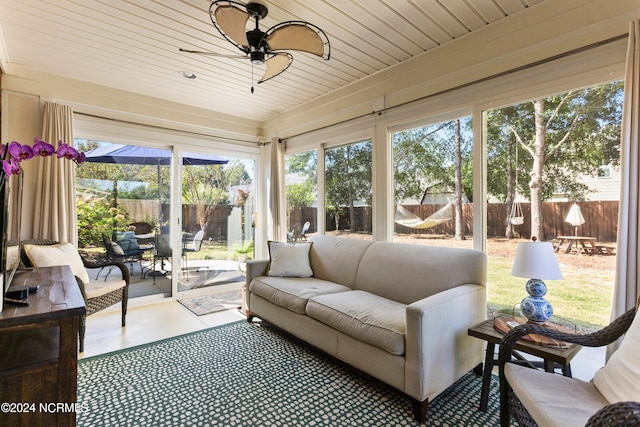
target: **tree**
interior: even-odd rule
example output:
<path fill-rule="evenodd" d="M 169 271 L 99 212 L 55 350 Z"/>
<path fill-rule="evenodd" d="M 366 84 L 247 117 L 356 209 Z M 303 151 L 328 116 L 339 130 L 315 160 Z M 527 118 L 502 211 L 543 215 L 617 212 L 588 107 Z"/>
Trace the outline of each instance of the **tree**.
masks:
<path fill-rule="evenodd" d="M 352 231 L 359 231 L 368 229 L 368 224 L 356 225 L 355 202 L 360 201 L 371 207 L 372 199 L 372 146 L 371 141 L 366 141 L 325 150 L 325 192 L 327 209 L 335 214 L 336 222 L 336 228 L 339 228 L 339 217 L 341 209 L 347 209 L 349 217 L 350 226 Z"/>
<path fill-rule="evenodd" d="M 462 184 L 462 149 L 461 138 L 460 119 L 454 121 L 455 131 L 455 200 L 456 204 L 455 209 L 455 240 L 464 240 L 465 238 L 463 231 L 462 204 L 462 191 L 463 193 Z"/>
<path fill-rule="evenodd" d="M 251 180 L 244 163 L 240 160 L 234 159 L 225 164 L 207 165 L 196 165 L 183 167 L 182 192 L 182 198 L 183 204 L 190 204 L 198 207 L 198 222 L 202 229 L 211 214 L 219 204 L 230 203 L 233 196 L 229 194 L 229 190 L 235 186 L 250 184 Z"/>
<path fill-rule="evenodd" d="M 463 118 L 395 133 L 393 137 L 395 194 L 396 204 L 408 199 L 422 200 L 426 194 L 434 188 L 442 189 L 449 192 L 453 190 L 453 200 L 455 204 L 455 240 L 464 240 L 462 209 L 464 197 L 472 201 L 472 151 L 471 118 Z"/>
<path fill-rule="evenodd" d="M 286 201 L 288 222 L 290 226 L 290 215 L 293 210 L 298 208 L 312 206 L 317 200 L 317 150 L 310 150 L 303 152 L 287 156 L 285 162 L 285 187 Z"/>
<path fill-rule="evenodd" d="M 488 149 L 489 169 L 488 179 L 489 193 L 507 201 L 515 193 L 508 188 L 509 174 L 518 174 L 518 191 L 531 200 L 531 235 L 543 240 L 542 202 L 559 192 L 574 200 L 584 199 L 590 190 L 578 180 L 580 175 L 594 175 L 601 164 L 617 164 L 619 160 L 619 141 L 621 118 L 623 82 L 614 83 L 574 91 L 500 109 L 489 112 L 487 129 L 489 145 Z M 512 151 L 509 145 L 512 139 L 520 150 L 518 164 L 506 163 L 513 161 Z"/>

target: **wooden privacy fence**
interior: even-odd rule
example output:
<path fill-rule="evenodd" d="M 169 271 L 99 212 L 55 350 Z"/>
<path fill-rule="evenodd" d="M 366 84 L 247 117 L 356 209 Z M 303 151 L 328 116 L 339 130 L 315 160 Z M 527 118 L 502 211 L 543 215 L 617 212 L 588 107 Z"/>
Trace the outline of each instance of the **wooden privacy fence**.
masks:
<path fill-rule="evenodd" d="M 618 201 L 591 201 L 578 203 L 586 223 L 578 227 L 578 236 L 594 237 L 600 242 L 615 242 L 617 238 Z M 564 221 L 574 202 L 542 202 L 544 240 L 550 240 L 562 235 L 575 235 L 574 226 Z M 487 208 L 487 237 L 505 237 L 506 221 L 508 214 L 505 203 L 488 203 Z M 445 223 L 428 229 L 420 230 L 394 224 L 394 231 L 398 234 L 445 235 L 455 235 L 455 223 L 453 219 Z M 316 231 L 316 207 L 305 207 L 290 210 L 289 224 L 303 224 L 308 220 L 311 224 L 311 232 Z M 516 236 L 529 239 L 531 227 L 531 212 L 530 203 L 521 203 L 524 219 L 523 225 L 511 226 Z M 439 204 L 431 205 L 402 205 L 405 209 L 424 219 L 433 214 L 445 205 Z M 463 231 L 466 236 L 473 236 L 473 203 L 463 204 Z M 371 207 L 355 207 L 357 224 L 368 224 L 370 230 Z M 335 230 L 335 224 L 331 216 L 326 216 L 327 231 Z M 340 229 L 347 229 L 351 228 L 347 217 L 343 215 L 341 219 Z"/>
<path fill-rule="evenodd" d="M 129 222 L 146 221 L 157 222 L 160 214 L 164 220 L 163 223 L 170 218 L 170 205 L 166 203 L 162 203 L 159 208 L 157 200 L 122 199 L 117 201 L 119 206 L 127 213 Z M 206 238 L 211 238 L 215 240 L 226 240 L 228 229 L 228 218 L 231 213 L 233 206 L 229 205 L 218 205 L 210 214 L 207 220 L 207 226 L 205 234 Z M 183 223 L 182 230 L 194 233 L 200 229 L 201 214 L 196 205 L 182 205 L 182 211 Z"/>

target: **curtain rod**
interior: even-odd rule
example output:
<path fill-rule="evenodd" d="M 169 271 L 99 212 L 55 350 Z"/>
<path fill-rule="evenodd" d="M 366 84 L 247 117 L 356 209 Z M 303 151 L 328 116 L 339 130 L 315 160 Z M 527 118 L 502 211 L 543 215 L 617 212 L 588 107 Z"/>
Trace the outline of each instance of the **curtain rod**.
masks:
<path fill-rule="evenodd" d="M 144 126 L 157 129 L 166 130 L 185 133 L 191 135 L 202 136 L 221 139 L 224 140 L 236 142 L 241 142 L 255 145 L 256 141 L 252 141 L 208 134 L 191 131 L 180 130 L 163 126 L 157 125 L 142 124 L 128 120 L 119 119 L 106 117 L 98 115 L 87 113 L 74 111 L 74 114 L 116 122 L 121 123 L 130 124 L 140 126 Z"/>
<path fill-rule="evenodd" d="M 628 37 L 628 32 L 620 35 L 588 45 L 565 52 L 543 59 L 504 71 L 500 73 L 482 78 L 450 88 L 395 105 L 343 120 L 339 122 L 330 124 L 289 136 L 285 139 L 298 137 L 304 135 L 329 128 L 373 115 L 380 115 L 383 113 L 437 96 L 445 94 L 474 85 L 486 82 L 522 71 L 529 68 L 545 64 L 560 59 L 609 44 Z"/>

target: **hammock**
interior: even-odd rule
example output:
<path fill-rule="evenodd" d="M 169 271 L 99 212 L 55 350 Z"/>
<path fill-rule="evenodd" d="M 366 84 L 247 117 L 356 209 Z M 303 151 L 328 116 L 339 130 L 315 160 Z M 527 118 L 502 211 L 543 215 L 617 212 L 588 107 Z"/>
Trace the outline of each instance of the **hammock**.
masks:
<path fill-rule="evenodd" d="M 423 219 L 407 210 L 398 204 L 395 215 L 394 222 L 406 227 L 418 229 L 427 229 L 444 223 L 452 219 L 452 204 L 449 203 L 428 217 Z"/>

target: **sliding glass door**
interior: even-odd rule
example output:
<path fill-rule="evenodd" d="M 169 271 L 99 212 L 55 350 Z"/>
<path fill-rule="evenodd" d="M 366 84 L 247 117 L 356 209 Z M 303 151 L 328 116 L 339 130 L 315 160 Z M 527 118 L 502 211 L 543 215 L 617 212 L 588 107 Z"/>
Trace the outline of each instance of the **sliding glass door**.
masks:
<path fill-rule="evenodd" d="M 130 298 L 155 296 L 172 296 L 175 291 L 182 292 L 224 285 L 234 286 L 244 281 L 244 271 L 247 259 L 253 259 L 255 212 L 254 194 L 255 160 L 200 152 L 175 152 L 170 147 L 158 148 L 141 145 L 119 144 L 97 140 L 77 139 L 75 144 L 87 154 L 87 163 L 78 168 L 76 185 L 78 197 L 77 205 L 79 245 L 84 256 L 90 258 L 117 257 L 118 261 L 125 261 L 131 273 Z M 106 269 L 90 272 L 97 278 L 109 279 L 110 271 Z M 182 180 L 178 186 L 173 183 L 176 179 Z"/>
<path fill-rule="evenodd" d="M 185 152 L 180 154 L 181 162 L 181 211 L 182 220 L 180 234 L 180 263 L 174 263 L 174 268 L 179 272 L 178 291 L 181 292 L 198 289 L 243 283 L 246 261 L 253 258 L 255 197 L 254 185 L 255 171 L 255 161 L 246 159 L 206 155 L 202 153 L 191 153 Z"/>
<path fill-rule="evenodd" d="M 170 198 L 172 159 L 172 150 L 156 148 L 139 145 L 128 145 L 94 140 L 76 139 L 76 146 L 87 154 L 87 162 L 77 169 L 77 211 L 79 248 L 83 256 L 90 258 L 112 257 L 117 261 L 124 261 L 129 268 L 131 276 L 130 298 L 154 295 L 171 296 L 171 263 L 170 248 L 160 252 L 164 238 L 171 235 L 171 219 Z M 108 279 L 111 272 L 108 268 L 92 272 L 96 278 Z"/>

